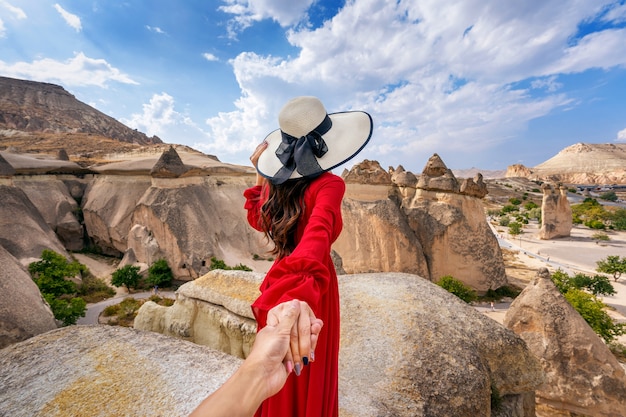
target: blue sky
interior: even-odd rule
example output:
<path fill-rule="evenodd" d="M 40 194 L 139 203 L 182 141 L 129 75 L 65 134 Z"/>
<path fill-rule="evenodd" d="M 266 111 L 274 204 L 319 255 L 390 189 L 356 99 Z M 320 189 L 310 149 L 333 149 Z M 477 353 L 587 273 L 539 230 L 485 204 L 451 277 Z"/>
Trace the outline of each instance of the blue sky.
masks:
<path fill-rule="evenodd" d="M 438 153 L 450 168 L 503 169 L 516 162 L 535 167 L 573 143 L 626 143 L 626 5 L 624 0 L 397 0 L 314 1 L 310 0 L 119 0 L 0 0 L 0 75 L 61 85 L 82 101 L 147 134 L 159 136 L 164 142 L 186 144 L 228 162 L 249 165 L 249 154 L 277 124 L 277 113 L 289 98 L 300 95 L 318 95 L 330 112 L 354 109 L 369 111 L 376 127 L 371 142 L 355 160 L 376 159 L 385 169 L 391 165 L 420 173 L 431 154 Z"/>

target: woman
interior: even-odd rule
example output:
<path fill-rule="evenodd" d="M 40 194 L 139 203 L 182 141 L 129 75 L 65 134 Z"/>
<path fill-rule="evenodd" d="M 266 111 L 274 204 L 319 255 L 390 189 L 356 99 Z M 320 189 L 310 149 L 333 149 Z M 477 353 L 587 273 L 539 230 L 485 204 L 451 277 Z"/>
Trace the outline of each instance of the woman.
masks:
<path fill-rule="evenodd" d="M 345 189 L 343 180 L 329 171 L 354 157 L 370 139 L 372 131 L 372 119 L 367 113 L 357 111 L 328 114 L 319 100 L 314 97 L 298 97 L 288 102 L 279 113 L 279 129 L 269 134 L 250 158 L 257 170 L 257 184 L 245 191 L 248 220 L 253 227 L 263 232 L 274 244 L 273 253 L 277 258 L 261 285 L 261 296 L 251 305 L 260 330 L 266 325 L 267 312 L 276 305 L 294 299 L 302 300 L 324 324 L 314 352 L 300 354 L 297 341 L 293 341 L 287 357 L 293 359 L 294 372 L 290 374 L 284 387 L 279 392 L 262 403 L 255 416 L 259 417 L 296 416 L 321 417 L 338 416 L 339 297 L 336 272 L 330 254 L 332 244 L 340 234 L 342 226 L 341 203 Z"/>

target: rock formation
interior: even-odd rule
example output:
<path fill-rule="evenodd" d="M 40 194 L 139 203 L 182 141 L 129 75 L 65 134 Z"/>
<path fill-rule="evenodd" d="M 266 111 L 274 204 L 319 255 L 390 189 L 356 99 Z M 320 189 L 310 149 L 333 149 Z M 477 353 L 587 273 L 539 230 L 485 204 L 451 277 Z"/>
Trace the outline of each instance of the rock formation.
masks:
<path fill-rule="evenodd" d="M 14 184 L 24 192 L 43 217 L 48 225 L 56 234 L 63 244 L 65 248 L 71 251 L 78 251 L 84 248 L 84 230 L 82 225 L 77 217 L 80 209 L 76 201 L 69 193 L 67 186 L 60 180 L 53 176 L 23 177 L 21 176 L 14 179 Z"/>
<path fill-rule="evenodd" d="M 48 305 L 42 297 L 38 288 L 35 284 L 30 275 L 17 259 L 0 246 L 0 349 L 12 344 L 57 328 L 54 317 Z M 4 387 L 2 391 L 6 392 Z"/>
<path fill-rule="evenodd" d="M 534 281 L 525 288 L 512 304 L 505 317 L 504 324 L 525 340 L 529 348 L 540 360 L 546 375 L 546 382 L 536 391 L 539 416 L 565 416 L 623 417 L 626 406 L 626 375 L 624 370 L 605 344 L 559 292 L 551 280 L 548 270 L 544 268 L 539 271 Z"/>
<path fill-rule="evenodd" d="M 183 162 L 172 145 L 168 150 L 163 152 L 157 163 L 153 167 L 150 173 L 151 176 L 157 178 L 175 178 L 181 176 L 186 170 Z"/>
<path fill-rule="evenodd" d="M 571 207 L 567 198 L 567 189 L 563 186 L 559 186 L 557 191 L 550 184 L 543 183 L 541 187 L 543 195 L 541 210 L 541 217 L 542 223 L 538 238 L 545 240 L 562 237 L 566 237 L 570 236 L 572 225 L 572 212 Z"/>
<path fill-rule="evenodd" d="M 0 379 L 2 386 L 0 393 L 0 409 L 3 415 L 16 417 L 37 416 L 57 417 L 74 416 L 96 416 L 105 417 L 128 416 L 160 417 L 186 417 L 210 393 L 214 391 L 239 367 L 241 360 L 218 351 L 151 332 L 142 332 L 127 328 L 110 326 L 70 326 L 43 334 L 0 350 Z"/>
<path fill-rule="evenodd" d="M 456 297 L 418 276 L 398 273 L 343 275 L 339 277 L 339 288 L 342 295 L 341 311 L 342 323 L 340 359 L 340 416 L 392 415 L 397 416 L 498 416 L 497 412 L 489 407 L 492 390 L 499 393 L 506 407 L 514 408 L 513 416 L 533 416 L 533 390 L 543 382 L 543 376 L 539 364 L 519 338 Z M 241 348 L 242 338 L 233 337 L 235 333 L 244 334 L 243 340 L 252 341 L 248 319 L 252 317 L 249 305 L 257 296 L 261 275 L 237 271 L 215 271 L 195 281 L 184 284 L 181 288 L 179 298 L 172 307 L 160 307 L 148 302 L 141 308 L 135 323 L 143 329 L 156 329 L 160 327 L 168 334 L 186 339 L 190 338 L 215 347 L 219 343 L 228 351 L 245 352 L 247 348 Z M 363 321 L 364 311 L 369 318 Z"/>
<path fill-rule="evenodd" d="M 0 202 L 0 245 L 24 265 L 39 259 L 44 249 L 49 249 L 68 257 L 67 251 L 57 236 L 25 193 L 17 187 L 13 186 L 0 185 L 0 194 L 2 198 Z"/>
<path fill-rule="evenodd" d="M 522 177 L 530 179 L 534 178 L 532 169 L 528 168 L 522 164 L 514 164 L 509 166 L 508 165 L 506 172 L 505 177 L 508 178 Z"/>
<path fill-rule="evenodd" d="M 347 274 L 380 271 L 398 271 L 415 273 L 435 281 L 446 275 L 451 275 L 482 293 L 506 284 L 504 265 L 497 240 L 487 224 L 481 200 L 488 192 L 480 174 L 473 179 L 467 179 L 460 183 L 436 153 L 429 160 L 419 178 L 399 166 L 396 170 L 390 169 L 389 175 L 393 184 L 384 195 L 377 198 L 359 198 L 359 193 L 369 197 L 360 187 L 356 193 L 350 190 L 358 184 L 348 183 L 343 205 L 344 229 L 334 247 L 341 257 Z M 358 164 L 353 168 L 354 175 L 347 173 L 343 177 L 360 178 L 357 173 L 370 171 L 371 164 L 368 160 L 364 165 Z"/>
<path fill-rule="evenodd" d="M 343 178 L 346 183 L 358 183 L 374 185 L 378 184 L 387 185 L 391 183 L 391 179 L 389 173 L 384 170 L 377 161 L 364 160 L 360 163 L 355 165 L 350 171 L 344 171 Z"/>
<path fill-rule="evenodd" d="M 247 357 L 255 337 L 257 325 L 249 305 L 260 295 L 258 288 L 263 278 L 262 274 L 248 272 L 214 270 L 200 278 L 182 285 L 178 290 L 175 304 L 167 308 L 150 301 L 143 304 L 134 321 L 134 329 L 152 331 L 186 340 L 213 348 L 240 358 Z"/>

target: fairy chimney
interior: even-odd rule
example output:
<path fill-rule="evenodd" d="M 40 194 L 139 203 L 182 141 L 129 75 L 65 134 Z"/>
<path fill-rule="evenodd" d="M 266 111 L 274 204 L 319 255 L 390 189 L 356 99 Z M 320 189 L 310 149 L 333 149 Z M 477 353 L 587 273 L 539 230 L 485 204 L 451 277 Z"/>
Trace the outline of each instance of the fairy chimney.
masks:
<path fill-rule="evenodd" d="M 150 175 L 154 178 L 176 178 L 182 175 L 186 170 L 186 168 L 180 157 L 172 145 L 168 150 L 163 152 L 161 156 L 151 170 Z"/>

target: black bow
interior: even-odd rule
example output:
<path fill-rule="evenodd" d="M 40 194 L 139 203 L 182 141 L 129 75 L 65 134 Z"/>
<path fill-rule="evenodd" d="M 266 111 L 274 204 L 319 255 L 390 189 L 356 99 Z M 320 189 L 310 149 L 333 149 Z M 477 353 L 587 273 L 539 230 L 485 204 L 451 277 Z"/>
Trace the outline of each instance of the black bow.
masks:
<path fill-rule="evenodd" d="M 332 126 L 332 121 L 327 115 L 323 122 L 311 132 L 304 136 L 297 138 L 286 133 L 281 130 L 282 141 L 275 153 L 283 166 L 272 179 L 273 184 L 281 184 L 290 178 L 295 169 L 304 177 L 306 177 L 323 172 L 316 158 L 321 158 L 327 153 L 328 148 L 322 136 L 329 131 Z"/>

